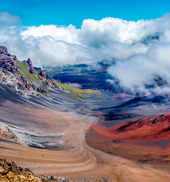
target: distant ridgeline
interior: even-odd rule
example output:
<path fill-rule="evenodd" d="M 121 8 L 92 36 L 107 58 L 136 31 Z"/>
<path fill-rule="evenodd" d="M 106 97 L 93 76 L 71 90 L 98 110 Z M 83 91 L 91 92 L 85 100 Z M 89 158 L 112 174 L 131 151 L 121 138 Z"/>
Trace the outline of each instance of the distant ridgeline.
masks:
<path fill-rule="evenodd" d="M 99 65 L 97 68 L 92 65 L 81 64 L 77 65 L 69 65 L 61 67 L 55 67 L 53 68 L 49 67 L 44 69 L 45 72 L 54 79 L 57 80 L 59 80 L 64 83 L 75 83 L 80 84 L 83 89 L 105 90 L 108 90 L 112 92 L 113 93 L 118 93 L 123 92 L 123 91 L 118 82 L 116 82 L 115 80 L 114 85 L 107 81 L 107 80 L 111 79 L 113 80 L 114 78 L 110 76 L 107 72 L 107 69 L 109 65 L 110 64 L 98 63 Z"/>

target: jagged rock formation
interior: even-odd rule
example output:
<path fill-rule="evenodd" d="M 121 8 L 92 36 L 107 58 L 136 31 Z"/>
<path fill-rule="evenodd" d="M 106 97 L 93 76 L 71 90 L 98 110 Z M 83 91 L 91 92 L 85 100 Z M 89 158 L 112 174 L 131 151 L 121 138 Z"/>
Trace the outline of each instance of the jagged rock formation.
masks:
<path fill-rule="evenodd" d="M 43 70 L 39 70 L 39 72 L 38 72 L 40 76 L 46 79 L 46 74 Z"/>
<path fill-rule="evenodd" d="M 47 87 L 58 88 L 58 83 L 54 80 L 47 79 L 48 76 L 46 74 L 41 68 L 35 69 L 34 68 L 32 62 L 30 58 L 26 61 L 21 62 L 16 59 L 18 58 L 14 55 L 11 55 L 8 51 L 6 47 L 2 46 L 0 46 L 0 83 L 6 84 L 7 85 L 12 89 L 16 91 L 21 95 L 25 97 L 29 95 L 39 95 L 38 93 L 48 96 L 48 94 L 44 87 Z"/>
<path fill-rule="evenodd" d="M 31 74 L 36 74 L 37 73 L 39 77 L 40 75 L 39 79 L 44 80 L 41 78 L 45 78 L 46 80 L 47 76 L 46 74 L 41 68 L 35 69 L 34 68 L 32 62 L 30 58 L 29 57 L 27 61 L 24 61 L 24 62 L 26 65 L 28 69 Z"/>
<path fill-rule="evenodd" d="M 18 74 L 18 67 L 15 63 L 14 60 L 18 59 L 17 58 L 16 56 L 12 56 L 11 53 L 10 55 L 6 47 L 2 46 L 0 46 L 0 67 L 2 67 L 4 72 L 7 71 L 8 71 L 14 74 Z"/>
<path fill-rule="evenodd" d="M 28 68 L 30 73 L 33 74 L 35 73 L 32 63 L 31 59 L 29 57 L 28 59 L 25 63 L 29 64 L 28 65 Z"/>
<path fill-rule="evenodd" d="M 21 79 L 24 84 L 26 89 L 30 90 L 30 85 L 26 78 L 25 78 L 22 74 Z M 21 84 L 21 86 L 22 86 L 22 85 Z"/>
<path fill-rule="evenodd" d="M 29 70 L 30 73 L 32 74 L 36 74 L 36 72 L 40 80 L 43 80 L 44 77 L 44 79 L 48 78 L 48 77 L 44 71 L 40 68 L 37 68 L 33 67 L 33 66 L 32 62 L 30 58 L 29 57 L 27 61 L 24 61 L 24 62 Z"/>

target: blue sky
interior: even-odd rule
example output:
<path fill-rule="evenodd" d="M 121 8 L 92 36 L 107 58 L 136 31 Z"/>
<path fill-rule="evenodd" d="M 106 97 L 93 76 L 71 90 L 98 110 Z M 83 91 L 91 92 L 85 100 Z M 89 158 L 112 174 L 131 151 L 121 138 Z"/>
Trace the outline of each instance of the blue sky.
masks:
<path fill-rule="evenodd" d="M 70 24 L 74 25 L 78 28 L 80 27 L 84 19 L 90 19 L 101 20 L 102 18 L 109 17 L 121 18 L 125 20 L 132 20 L 136 21 L 142 19 L 153 19 L 158 18 L 162 16 L 169 11 L 170 5 L 170 0 L 23 0 L 7 0 L 2 3 L 1 1 L 0 11 L 6 11 L 11 14 L 20 16 L 22 20 L 21 24 L 26 26 L 30 26 L 34 25 L 37 26 L 42 24 L 47 25 L 47 24 L 64 25 L 68 26 Z"/>

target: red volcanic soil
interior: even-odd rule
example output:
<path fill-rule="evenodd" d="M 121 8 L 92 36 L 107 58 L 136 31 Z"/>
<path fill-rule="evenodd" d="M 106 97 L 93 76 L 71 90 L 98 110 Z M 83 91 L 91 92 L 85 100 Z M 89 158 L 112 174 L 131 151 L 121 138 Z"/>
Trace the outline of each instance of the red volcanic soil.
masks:
<path fill-rule="evenodd" d="M 98 90 L 94 90 L 93 92 L 92 90 L 92 93 L 96 93 L 100 94 L 102 93 Z"/>
<path fill-rule="evenodd" d="M 117 141 L 121 141 L 140 142 L 146 143 L 155 142 L 161 141 L 170 140 L 170 113 L 162 115 L 160 115 L 155 117 L 142 119 L 140 120 L 129 122 L 122 123 L 116 126 L 110 127 L 112 128 L 108 128 L 101 126 L 97 125 L 93 125 L 92 124 L 91 129 L 98 133 L 100 135 L 106 138 Z"/>

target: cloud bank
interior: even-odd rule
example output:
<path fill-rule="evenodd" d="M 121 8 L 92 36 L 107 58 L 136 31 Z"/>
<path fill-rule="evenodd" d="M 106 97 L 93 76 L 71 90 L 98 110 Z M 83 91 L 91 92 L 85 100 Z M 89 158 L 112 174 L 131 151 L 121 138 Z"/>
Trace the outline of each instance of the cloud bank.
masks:
<path fill-rule="evenodd" d="M 8 25 L 15 24 L 21 21 L 20 17 L 16 15 L 13 15 L 13 16 L 8 13 L 9 12 L 0 12 L 0 25 Z"/>
<path fill-rule="evenodd" d="M 6 46 L 12 54 L 16 54 L 20 60 L 26 60 L 29 56 L 32 60 L 35 66 L 60 66 L 68 64 L 79 64 L 84 63 L 89 64 L 96 63 L 103 60 L 111 61 L 115 60 L 115 64 L 110 66 L 108 69 L 108 73 L 118 80 L 123 88 L 134 90 L 144 90 L 147 84 L 157 84 L 153 81 L 154 78 L 159 76 L 169 84 L 170 84 L 170 28 L 170 15 L 168 14 L 160 18 L 152 20 L 140 20 L 136 22 L 132 21 L 128 21 L 116 18 L 106 18 L 99 20 L 87 19 L 83 21 L 80 29 L 77 29 L 74 25 L 64 26 L 50 25 L 32 26 L 28 27 L 14 26 L 13 25 L 20 21 L 20 17 L 11 15 L 6 12 L 2 12 L 0 15 L 0 44 Z"/>

